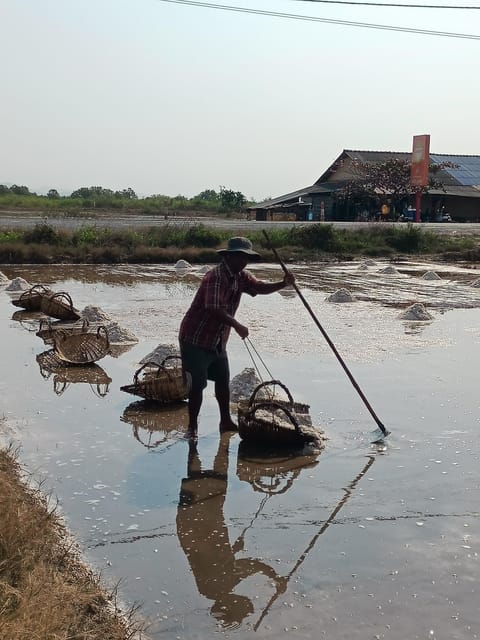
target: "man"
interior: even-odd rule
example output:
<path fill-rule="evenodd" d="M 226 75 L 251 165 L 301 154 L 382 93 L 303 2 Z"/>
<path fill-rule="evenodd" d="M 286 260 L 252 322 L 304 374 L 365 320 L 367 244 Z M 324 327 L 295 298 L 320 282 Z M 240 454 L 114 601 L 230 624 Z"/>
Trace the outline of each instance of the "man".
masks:
<path fill-rule="evenodd" d="M 249 329 L 234 318 L 243 292 L 252 295 L 273 293 L 295 282 L 294 275 L 289 272 L 281 281 L 270 283 L 258 280 L 249 272 L 244 270 L 249 261 L 259 259 L 260 255 L 253 250 L 251 241 L 243 237 L 234 237 L 229 240 L 227 248 L 217 251 L 223 258 L 221 263 L 205 275 L 189 309 L 184 316 L 180 327 L 179 338 L 184 374 L 190 384 L 189 399 L 189 414 L 188 437 L 196 437 L 198 429 L 198 418 L 203 398 L 203 391 L 209 379 L 215 381 L 215 395 L 219 406 L 220 416 L 220 431 L 236 431 L 237 427 L 232 420 L 230 413 L 230 373 L 226 345 L 232 327 L 243 340 L 249 335 Z"/>

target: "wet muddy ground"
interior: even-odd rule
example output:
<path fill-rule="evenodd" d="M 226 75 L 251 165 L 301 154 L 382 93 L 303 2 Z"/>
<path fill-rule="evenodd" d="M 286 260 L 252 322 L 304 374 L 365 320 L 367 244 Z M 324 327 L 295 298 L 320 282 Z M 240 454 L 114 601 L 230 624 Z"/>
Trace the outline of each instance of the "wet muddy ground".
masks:
<path fill-rule="evenodd" d="M 294 292 L 243 299 L 237 317 L 250 327 L 250 339 L 273 375 L 287 385 L 297 401 L 309 403 L 312 420 L 326 431 L 328 443 L 320 455 L 266 457 L 245 449 L 236 433 L 219 437 L 217 408 L 210 385 L 206 392 L 196 450 L 182 437 L 186 422 L 185 406 L 150 410 L 119 388 L 131 382 L 140 360 L 160 343 L 175 343 L 179 321 L 200 281 L 199 273 L 177 273 L 173 267 L 111 266 L 0 267 L 4 274 L 68 291 L 78 309 L 97 304 L 138 337 L 139 343 L 97 364 L 104 371 L 89 381 L 42 375 L 36 356 L 48 349 L 35 334 L 38 319 L 13 317 L 12 294 L 0 291 L 1 378 L 0 415 L 8 418 L 3 440 L 21 442 L 21 459 L 59 500 L 63 514 L 89 560 L 112 584 L 120 579 L 125 602 L 140 602 L 153 638 L 210 638 L 214 632 L 241 638 L 309 638 L 468 639 L 480 636 L 478 603 L 480 471 L 478 368 L 480 333 L 480 288 L 474 286 L 478 273 L 475 269 L 414 262 L 396 263 L 396 273 L 384 273 L 387 264 L 293 265 L 299 286 L 380 419 L 392 433 L 381 446 L 370 443 L 375 422 Z M 230 346 L 232 376 L 253 364 L 244 345 L 234 334 Z M 400 320 L 399 313 L 418 301 L 426 306 L 433 319 L 426 322 Z M 355 301 L 336 304 L 325 299 L 341 287 L 351 291 Z M 277 267 L 256 264 L 251 271 L 269 280 L 281 276 Z M 439 281 L 422 278 L 432 270 L 440 276 Z"/>

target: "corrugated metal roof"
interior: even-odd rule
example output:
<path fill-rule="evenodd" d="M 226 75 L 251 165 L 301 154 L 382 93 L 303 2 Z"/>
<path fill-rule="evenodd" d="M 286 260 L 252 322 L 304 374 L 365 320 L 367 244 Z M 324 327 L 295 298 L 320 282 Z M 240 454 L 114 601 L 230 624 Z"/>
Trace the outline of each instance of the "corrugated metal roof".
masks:
<path fill-rule="evenodd" d="M 435 178 L 444 185 L 445 190 L 429 190 L 433 194 L 444 194 L 478 198 L 480 193 L 480 156 L 476 155 L 444 154 L 436 154 L 430 153 L 431 162 L 437 164 L 448 162 L 457 166 L 451 168 L 447 167 L 440 170 L 435 174 Z M 361 162 L 372 163 L 381 163 L 391 160 L 411 160 L 412 152 L 379 151 L 365 150 L 351 150 L 345 149 L 313 185 L 285 195 L 265 201 L 251 208 L 267 208 L 275 205 L 294 201 L 300 197 L 305 197 L 317 193 L 330 193 L 343 186 L 344 182 L 329 180 L 336 170 L 343 159 L 347 158 Z"/>
<path fill-rule="evenodd" d="M 430 159 L 437 164 L 444 162 L 450 162 L 458 166 L 450 168 L 448 167 L 442 170 L 442 173 L 447 173 L 458 185 L 467 186 L 480 185 L 480 156 L 465 156 L 457 155 L 435 154 L 430 154 Z"/>
<path fill-rule="evenodd" d="M 300 197 L 307 197 L 315 193 L 330 193 L 333 188 L 326 188 L 315 184 L 279 197 L 263 201 L 249 208 L 251 209 L 268 208 L 278 204 L 282 204 L 288 202 L 294 203 Z"/>

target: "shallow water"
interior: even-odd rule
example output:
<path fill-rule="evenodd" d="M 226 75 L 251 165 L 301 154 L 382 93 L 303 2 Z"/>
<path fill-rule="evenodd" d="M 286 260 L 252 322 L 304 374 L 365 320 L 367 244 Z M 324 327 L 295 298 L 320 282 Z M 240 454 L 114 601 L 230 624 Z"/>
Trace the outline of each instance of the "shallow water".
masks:
<path fill-rule="evenodd" d="M 115 357 L 106 357 L 98 363 L 105 375 L 101 384 L 44 378 L 35 357 L 47 349 L 33 331 L 39 321 L 12 319 L 11 294 L 0 292 L 0 328 L 2 344 L 0 411 L 10 426 L 3 438 L 22 442 L 21 459 L 59 498 L 63 514 L 89 560 L 113 583 L 122 578 L 121 593 L 126 603 L 141 602 L 153 638 L 209 638 L 215 632 L 243 638 L 271 638 L 285 633 L 294 638 L 467 639 L 479 636 L 478 589 L 480 486 L 477 357 L 480 334 L 480 289 L 471 286 L 477 276 L 475 269 L 414 262 L 396 264 L 397 274 L 380 273 L 388 264 L 352 262 L 333 265 L 293 265 L 300 288 L 382 422 L 393 432 L 382 445 L 370 444 L 375 422 L 299 300 L 289 292 L 243 299 L 238 315 L 250 328 L 250 338 L 274 377 L 283 380 L 298 401 L 310 403 L 313 422 L 324 428 L 330 440 L 319 456 L 262 458 L 243 449 L 236 434 L 220 438 L 213 390 L 209 385 L 201 415 L 200 438 L 195 452 L 182 437 L 186 421 L 185 406 L 150 412 L 119 387 L 130 382 L 140 360 L 160 343 L 175 343 L 178 324 L 200 280 L 196 273 L 177 274 L 173 267 L 151 266 L 0 267 L 6 275 L 68 291 L 78 309 L 96 304 L 139 337 L 139 343 Z M 232 375 L 253 364 L 241 340 L 232 335 L 230 353 Z M 427 323 L 399 320 L 399 312 L 415 302 L 422 302 L 434 318 Z M 325 298 L 342 286 L 355 295 L 355 302 L 331 303 Z M 265 279 L 281 277 L 275 266 L 257 265 L 251 270 Z M 442 280 L 423 280 L 427 271 L 436 271 Z"/>

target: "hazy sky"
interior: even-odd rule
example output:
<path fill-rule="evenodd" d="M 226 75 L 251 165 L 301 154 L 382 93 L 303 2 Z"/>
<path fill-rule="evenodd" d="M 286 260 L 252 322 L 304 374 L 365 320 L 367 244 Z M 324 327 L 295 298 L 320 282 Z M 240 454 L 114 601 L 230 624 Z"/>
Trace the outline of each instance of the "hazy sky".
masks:
<path fill-rule="evenodd" d="M 24 184 L 39 192 L 54 188 L 65 193 L 82 186 L 100 185 L 114 189 L 131 187 L 140 195 L 160 194 L 192 196 L 207 188 L 217 189 L 222 185 L 257 200 L 277 196 L 313 183 L 343 149 L 411 151 L 413 134 L 431 133 L 431 152 L 480 155 L 480 11 L 343 6 L 294 0 L 223 0 L 223 4 L 325 18 L 472 34 L 479 39 L 456 39 L 263 16 L 168 3 L 161 0 L 0 0 L 0 182 Z M 458 0 L 456 4 L 480 6 L 480 0 Z M 429 0 L 431 4 L 455 4 L 453 0 Z"/>

